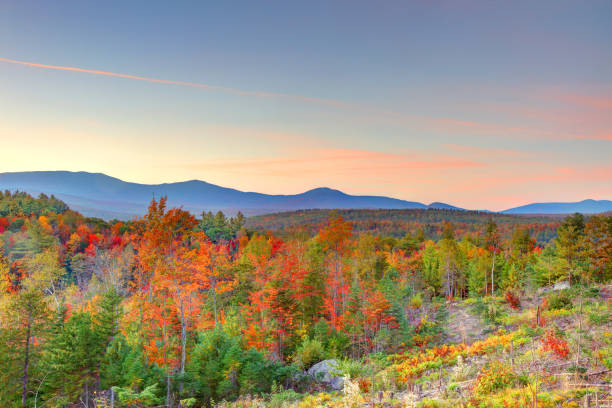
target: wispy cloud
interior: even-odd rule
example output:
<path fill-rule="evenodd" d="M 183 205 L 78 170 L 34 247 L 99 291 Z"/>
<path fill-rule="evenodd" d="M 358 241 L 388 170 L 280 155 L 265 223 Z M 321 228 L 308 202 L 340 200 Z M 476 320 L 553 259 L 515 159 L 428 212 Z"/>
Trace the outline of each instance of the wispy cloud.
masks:
<path fill-rule="evenodd" d="M 486 147 L 480 146 L 474 146 L 451 144 L 444 144 L 444 147 L 454 152 L 478 157 L 482 159 L 495 159 L 497 160 L 501 158 L 528 158 L 535 157 L 533 153 L 518 150 Z"/>
<path fill-rule="evenodd" d="M 389 122 L 416 129 L 494 136 L 509 136 L 521 138 L 557 139 L 596 140 L 610 141 L 612 137 L 608 130 L 587 131 L 574 131 L 570 129 L 552 129 L 548 126 L 537 128 L 452 118 L 431 117 L 387 110 L 365 104 L 343 101 L 335 99 L 315 97 L 286 93 L 279 93 L 254 90 L 247 90 L 204 83 L 162 79 L 86 68 L 45 64 L 0 57 L 0 62 L 23 66 L 46 69 L 81 73 L 162 84 L 189 87 L 210 91 L 223 92 L 241 96 L 290 100 L 327 106 L 359 113 L 361 118 Z M 565 103 L 575 104 L 600 111 L 606 111 L 612 108 L 612 98 L 607 96 L 599 97 L 576 94 L 550 94 L 548 98 L 553 97 Z M 538 115 L 533 111 L 524 116 Z"/>
<path fill-rule="evenodd" d="M 220 91 L 242 96 L 251 96 L 267 98 L 276 98 L 291 99 L 306 102 L 329 105 L 340 107 L 348 106 L 343 102 L 336 100 L 291 94 L 246 90 L 209 84 L 183 81 L 161 79 L 107 71 L 68 66 L 51 65 L 17 60 L 0 57 L 0 62 L 8 63 L 18 65 L 55 70 L 75 72 L 126 79 L 162 84 L 182 86 L 202 89 L 212 91 Z"/>
<path fill-rule="evenodd" d="M 478 161 L 442 155 L 425 155 L 421 153 L 392 153 L 359 149 L 320 148 L 307 150 L 291 155 L 287 154 L 281 157 L 269 157 L 218 159 L 188 164 L 182 163 L 175 166 L 195 170 L 202 170 L 266 176 L 298 178 L 311 176 L 315 174 L 323 174 L 349 176 L 353 178 L 360 178 L 386 180 L 400 180 L 406 177 L 406 172 L 416 173 L 466 169 L 486 166 Z"/>

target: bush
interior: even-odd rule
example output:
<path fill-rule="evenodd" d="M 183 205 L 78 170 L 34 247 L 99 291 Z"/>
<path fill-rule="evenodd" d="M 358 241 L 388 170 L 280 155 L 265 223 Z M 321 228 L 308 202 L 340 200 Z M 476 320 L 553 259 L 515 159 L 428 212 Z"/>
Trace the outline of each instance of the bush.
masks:
<path fill-rule="evenodd" d="M 140 392 L 136 392 L 129 388 L 113 387 L 121 407 L 148 407 L 161 404 L 162 399 L 156 396 L 158 385 L 154 384 L 147 387 Z"/>
<path fill-rule="evenodd" d="M 570 352 L 568 344 L 566 341 L 556 336 L 553 330 L 548 330 L 542 341 L 544 351 L 548 351 L 552 352 L 559 357 L 564 359 L 568 358 Z"/>
<path fill-rule="evenodd" d="M 502 310 L 498 305 L 494 304 L 490 304 L 487 309 L 484 317 L 486 321 L 492 324 L 498 325 L 500 324 L 500 320 L 504 315 L 503 311 Z"/>
<path fill-rule="evenodd" d="M 350 343 L 349 337 L 344 333 L 334 329 L 324 320 L 320 320 L 310 328 L 310 338 L 317 340 L 321 342 L 326 352 L 325 354 L 325 358 L 339 358 L 343 357 Z"/>
<path fill-rule="evenodd" d="M 516 376 L 512 370 L 506 365 L 500 362 L 494 361 L 489 366 L 482 370 L 481 374 L 477 378 L 473 387 L 473 392 L 477 395 L 485 395 L 502 390 L 510 386 L 514 381 Z"/>
<path fill-rule="evenodd" d="M 421 293 L 419 293 L 415 295 L 410 299 L 410 304 L 411 308 L 416 309 L 418 309 L 422 307 L 423 303 L 423 298 Z"/>
<path fill-rule="evenodd" d="M 588 319 L 591 324 L 598 326 L 602 326 L 608 324 L 610 321 L 610 315 L 606 312 L 601 313 L 593 312 L 588 314 Z"/>
<path fill-rule="evenodd" d="M 505 299 L 508 304 L 511 308 L 516 310 L 520 309 L 521 306 L 519 297 L 513 292 L 509 290 L 505 292 Z"/>
<path fill-rule="evenodd" d="M 568 309 L 572 307 L 572 303 L 570 298 L 567 292 L 561 292 L 557 293 L 553 293 L 546 298 L 547 304 L 549 309 L 553 310 Z"/>
<path fill-rule="evenodd" d="M 291 389 L 285 390 L 281 389 L 274 389 L 277 387 L 273 387 L 273 392 L 270 397 L 269 408 L 281 408 L 289 406 L 295 403 L 303 398 L 302 394 L 298 393 Z"/>
<path fill-rule="evenodd" d="M 367 365 L 363 361 L 359 360 L 350 360 L 342 360 L 339 362 L 338 371 L 341 376 L 347 375 L 351 378 L 357 378 L 369 374 L 367 369 Z"/>
<path fill-rule="evenodd" d="M 311 339 L 307 336 L 298 347 L 295 354 L 294 361 L 300 368 L 307 369 L 313 365 L 327 358 L 327 354 L 322 342 L 316 339 Z"/>

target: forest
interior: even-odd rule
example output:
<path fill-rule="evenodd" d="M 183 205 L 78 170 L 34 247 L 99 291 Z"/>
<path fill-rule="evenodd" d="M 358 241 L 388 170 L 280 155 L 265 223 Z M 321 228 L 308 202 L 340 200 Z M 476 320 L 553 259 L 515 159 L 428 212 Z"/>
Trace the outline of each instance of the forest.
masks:
<path fill-rule="evenodd" d="M 0 407 L 354 407 L 604 407 L 611 403 L 612 337 L 612 215 L 572 215 L 557 218 L 504 216 L 495 214 L 438 210 L 308 211 L 250 218 L 204 213 L 197 217 L 179 208 L 167 208 L 165 197 L 152 201 L 145 216 L 125 222 L 85 218 L 54 197 L 5 192 L 0 197 Z"/>
<path fill-rule="evenodd" d="M 426 239 L 439 240 L 447 222 L 451 222 L 457 235 L 483 233 L 489 219 L 494 220 L 497 226 L 499 235 L 504 238 L 509 238 L 517 224 L 527 228 L 531 236 L 538 242 L 547 242 L 554 238 L 560 220 L 565 217 L 548 215 L 532 216 L 520 216 L 489 212 L 448 209 L 435 209 L 410 209 L 396 210 L 374 209 L 355 209 L 327 210 L 315 209 L 276 213 L 249 217 L 246 221 L 247 228 L 261 232 L 271 231 L 277 235 L 285 236 L 306 233 L 310 235 L 316 234 L 332 214 L 337 214 L 352 224 L 354 233 L 369 233 L 376 236 L 401 238 L 408 234 L 422 234 Z"/>

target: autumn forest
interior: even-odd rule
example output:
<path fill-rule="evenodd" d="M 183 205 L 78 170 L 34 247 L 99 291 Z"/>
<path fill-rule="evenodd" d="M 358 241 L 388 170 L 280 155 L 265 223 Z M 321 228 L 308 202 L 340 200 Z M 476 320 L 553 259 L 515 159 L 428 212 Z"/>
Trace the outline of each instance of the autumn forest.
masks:
<path fill-rule="evenodd" d="M 251 407 L 375 406 L 380 407 L 556 407 L 597 397 L 604 402 L 612 365 L 611 305 L 612 293 L 612 215 L 532 218 L 450 210 L 405 210 L 412 222 L 380 222 L 385 213 L 366 212 L 357 219 L 344 211 L 325 211 L 305 222 L 289 222 L 303 215 L 289 213 L 281 225 L 275 217 L 248 219 L 204 212 L 199 218 L 179 208 L 167 208 L 165 196 L 151 202 L 145 217 L 123 222 L 84 217 L 53 197 L 6 192 L 0 195 L 0 403 L 7 407 Z"/>

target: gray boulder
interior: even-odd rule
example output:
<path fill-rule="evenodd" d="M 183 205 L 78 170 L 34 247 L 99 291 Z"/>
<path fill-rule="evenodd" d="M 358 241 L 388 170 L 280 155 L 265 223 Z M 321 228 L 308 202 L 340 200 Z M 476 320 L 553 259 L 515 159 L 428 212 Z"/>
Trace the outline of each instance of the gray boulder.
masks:
<path fill-rule="evenodd" d="M 540 295 L 546 293 L 548 293 L 554 291 L 559 291 L 563 290 L 570 289 L 570 286 L 569 281 L 561 281 L 557 283 L 556 283 L 552 286 L 539 288 L 537 292 Z"/>
<path fill-rule="evenodd" d="M 558 291 L 563 290 L 570 289 L 570 285 L 568 281 L 563 281 L 556 283 L 553 287 L 553 289 L 554 291 Z"/>
<path fill-rule="evenodd" d="M 338 372 L 338 368 L 339 364 L 336 360 L 331 359 L 322 361 L 312 366 L 307 372 L 308 375 L 312 377 L 316 380 L 326 384 L 335 390 L 339 390 L 343 389 L 343 379 Z"/>

